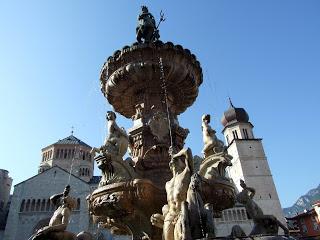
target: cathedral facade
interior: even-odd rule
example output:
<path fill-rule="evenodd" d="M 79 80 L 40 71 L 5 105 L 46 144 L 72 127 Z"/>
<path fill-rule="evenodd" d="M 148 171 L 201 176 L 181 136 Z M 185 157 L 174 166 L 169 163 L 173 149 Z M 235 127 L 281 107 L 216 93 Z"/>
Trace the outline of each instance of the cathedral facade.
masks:
<path fill-rule="evenodd" d="M 93 177 L 93 167 L 94 165 L 93 158 L 90 153 L 91 147 L 77 138 L 73 134 L 42 149 L 42 159 L 39 168 L 38 174 L 14 186 L 14 190 L 12 198 L 4 235 L 4 240 L 23 240 L 27 239 L 40 228 L 48 225 L 50 219 L 55 209 L 50 200 L 50 196 L 62 192 L 66 185 L 71 185 L 70 196 L 75 198 L 77 204 L 71 215 L 71 219 L 67 230 L 74 233 L 78 233 L 84 230 L 92 232 L 93 224 L 90 219 L 87 205 L 86 198 L 93 190 L 97 188 L 100 177 Z"/>

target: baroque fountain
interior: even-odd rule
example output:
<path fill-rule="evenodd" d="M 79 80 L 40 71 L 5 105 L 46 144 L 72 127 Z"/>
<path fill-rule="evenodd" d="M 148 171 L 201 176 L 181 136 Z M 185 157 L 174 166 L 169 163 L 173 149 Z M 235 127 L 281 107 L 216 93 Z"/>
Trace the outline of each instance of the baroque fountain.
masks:
<path fill-rule="evenodd" d="M 192 156 L 191 150 L 183 145 L 189 131 L 179 125 L 177 116 L 185 111 L 196 100 L 203 77 L 201 66 L 195 55 L 189 50 L 173 43 L 160 41 L 159 26 L 164 19 L 162 13 L 158 25 L 146 6 L 142 6 L 136 30 L 137 42 L 114 52 L 103 65 L 100 78 L 102 92 L 115 111 L 132 120 L 134 125 L 127 132 L 116 124 L 116 113 L 109 111 L 107 117 L 109 134 L 103 146 L 92 149 L 96 155 L 95 159 L 102 172 L 102 179 L 98 188 L 88 198 L 89 210 L 95 221 L 115 234 L 131 235 L 133 239 L 198 239 L 215 237 L 213 218 L 221 216 L 221 211 L 234 206 L 236 200 L 244 205 L 255 224 L 251 234 L 277 234 L 279 227 L 286 229 L 274 216 L 265 215 L 252 199 L 254 190 L 242 183 L 243 191 L 236 196 L 234 186 L 225 174 L 226 167 L 231 165 L 232 156 L 228 154 L 223 142 L 218 139 L 210 125 L 210 114 L 202 117 L 203 147 L 204 158 L 200 161 Z M 233 237 L 244 236 L 240 227 L 234 227 Z M 129 148 L 131 158 L 127 160 L 122 159 Z"/>
<path fill-rule="evenodd" d="M 204 116 L 203 123 L 204 140 L 205 146 L 204 151 L 205 157 L 200 165 L 195 163 L 190 149 L 184 149 L 184 143 L 189 131 L 179 125 L 177 115 L 181 114 L 196 100 L 199 87 L 202 83 L 203 79 L 201 66 L 195 55 L 189 50 L 170 42 L 164 43 L 159 40 L 159 32 L 154 18 L 144 5 L 138 19 L 137 36 L 137 42 L 114 52 L 107 60 L 102 69 L 100 79 L 102 92 L 117 113 L 133 120 L 133 126 L 127 132 L 116 125 L 116 114 L 109 111 L 107 115 L 109 135 L 102 147 L 94 149 L 98 166 L 102 171 L 102 179 L 98 189 L 93 192 L 88 199 L 91 213 L 96 221 L 116 234 L 130 234 L 135 239 L 149 238 L 154 239 L 161 239 L 162 232 L 161 228 L 167 229 L 170 236 L 172 228 L 178 220 L 181 208 L 193 208 L 196 220 L 193 224 L 201 225 L 204 231 L 206 219 L 212 219 L 212 215 L 219 216 L 222 210 L 233 206 L 235 201 L 234 187 L 225 176 L 225 168 L 229 165 L 232 157 L 228 155 L 222 142 L 216 139 L 214 130 L 209 126 L 210 116 Z M 124 161 L 123 157 L 126 152 L 128 146 L 132 158 L 128 161 Z M 195 198 L 186 206 L 187 191 L 190 198 Z M 194 186 L 191 188 L 191 175 Z M 199 239 L 203 232 L 198 232 Z M 160 22 L 164 20 L 162 14 Z M 169 235 L 166 239 L 171 239 Z"/>
<path fill-rule="evenodd" d="M 232 157 L 228 154 L 223 142 L 218 139 L 210 125 L 210 115 L 206 114 L 202 116 L 203 151 L 204 159 L 194 158 L 190 149 L 183 146 L 189 131 L 179 125 L 177 116 L 185 111 L 196 100 L 199 87 L 202 83 L 203 79 L 201 66 L 195 55 L 189 50 L 169 42 L 160 42 L 159 25 L 164 19 L 162 13 L 158 25 L 146 6 L 142 6 L 142 10 L 138 18 L 137 42 L 114 52 L 103 66 L 100 79 L 102 92 L 115 111 L 127 118 L 132 118 L 133 126 L 127 131 L 116 124 L 116 114 L 112 111 L 107 112 L 108 135 L 101 147 L 91 149 L 102 175 L 98 188 L 87 197 L 89 212 L 96 223 L 117 235 L 130 235 L 132 239 L 172 240 L 211 239 L 215 238 L 214 217 L 220 217 L 222 210 L 233 207 L 236 201 L 245 207 L 248 215 L 255 222 L 249 238 L 270 239 L 289 239 L 287 229 L 273 216 L 264 214 L 260 207 L 253 201 L 254 189 L 241 182 L 242 191 L 236 194 L 234 186 L 226 176 L 226 167 L 230 166 Z M 70 186 L 66 186 L 63 193 L 53 195 L 50 199 L 58 207 L 47 225 L 29 238 L 34 240 L 49 239 L 89 239 L 93 239 L 92 235 L 86 232 L 82 232 L 76 235 L 67 231 L 68 220 L 75 205 L 73 198 L 69 196 Z M 228 238 L 247 238 L 240 227 L 236 225 Z M 284 230 L 286 236 L 277 236 L 279 227 Z M 123 160 L 128 150 L 131 158 Z"/>

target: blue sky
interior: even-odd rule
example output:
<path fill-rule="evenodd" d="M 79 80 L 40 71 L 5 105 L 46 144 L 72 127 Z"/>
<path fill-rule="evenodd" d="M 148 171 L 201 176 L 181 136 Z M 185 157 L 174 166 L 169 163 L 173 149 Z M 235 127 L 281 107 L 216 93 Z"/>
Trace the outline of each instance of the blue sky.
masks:
<path fill-rule="evenodd" d="M 37 173 L 37 168 L 41 159 L 40 149 L 70 134 L 71 126 L 75 126 L 75 136 L 93 146 L 100 146 L 105 135 L 105 113 L 112 108 L 104 99 L 99 88 L 99 72 L 106 58 L 116 50 L 135 41 L 136 19 L 142 5 L 147 5 L 157 20 L 162 9 L 167 19 L 160 27 L 161 40 L 173 42 L 191 50 L 198 58 L 203 68 L 204 78 L 197 102 L 179 117 L 181 126 L 191 129 L 186 145 L 191 147 L 194 154 L 200 154 L 202 146 L 201 126 L 201 114 L 210 113 L 213 118 L 213 126 L 220 133 L 222 129 L 220 118 L 228 106 L 227 97 L 231 97 L 235 106 L 245 107 L 253 124 L 256 137 L 262 137 L 265 149 L 283 208 L 291 206 L 298 197 L 320 183 L 318 165 L 319 108 L 320 72 L 320 1 L 275 0 L 257 1 L 118 1 L 41 1 L 30 0 L 26 1 L 0 1 L 0 105 L 1 109 L 0 140 L 1 149 L 0 168 L 8 169 L 16 184 Z M 129 128 L 132 122 L 118 115 L 119 125 Z"/>

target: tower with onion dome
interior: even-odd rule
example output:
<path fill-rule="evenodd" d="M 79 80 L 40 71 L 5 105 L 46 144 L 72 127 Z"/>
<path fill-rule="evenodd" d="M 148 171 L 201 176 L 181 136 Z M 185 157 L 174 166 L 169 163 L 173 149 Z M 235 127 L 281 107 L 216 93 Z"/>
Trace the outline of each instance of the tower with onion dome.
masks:
<path fill-rule="evenodd" d="M 256 191 L 254 199 L 264 212 L 266 214 L 273 215 L 282 222 L 285 223 L 280 202 L 267 159 L 264 150 L 261 138 L 256 138 L 253 133 L 253 125 L 249 120 L 249 116 L 245 109 L 235 107 L 230 99 L 230 105 L 228 110 L 224 112 L 221 121 L 224 127 L 223 132 L 227 145 L 229 154 L 233 156 L 232 165 L 227 168 L 228 176 L 232 178 L 238 190 L 241 191 L 240 180 L 241 179 L 245 181 L 247 185 L 253 187 Z"/>

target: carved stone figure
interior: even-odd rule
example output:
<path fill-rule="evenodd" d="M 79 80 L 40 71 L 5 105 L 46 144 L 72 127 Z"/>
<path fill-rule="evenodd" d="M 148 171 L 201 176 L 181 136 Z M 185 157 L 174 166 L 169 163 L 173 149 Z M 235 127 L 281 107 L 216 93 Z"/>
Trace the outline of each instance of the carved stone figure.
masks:
<path fill-rule="evenodd" d="M 263 211 L 262 210 L 253 199 L 253 198 L 255 194 L 255 189 L 251 187 L 248 187 L 243 180 L 240 180 L 240 185 L 243 189 L 236 197 L 237 201 L 245 206 L 249 218 L 253 219 L 254 223 L 254 225 L 253 229 L 249 235 L 271 234 L 275 235 L 279 233 L 278 232 L 279 227 L 283 229 L 285 233 L 285 234 L 289 234 L 289 232 L 287 228 L 278 220 L 272 215 L 264 215 Z"/>
<path fill-rule="evenodd" d="M 119 127 L 116 122 L 116 116 L 114 112 L 108 110 L 106 117 L 107 121 L 108 121 L 107 125 L 109 133 L 105 140 L 104 144 L 99 148 L 92 148 L 91 153 L 94 154 L 98 153 L 98 156 L 95 157 L 96 163 L 97 161 L 98 168 L 102 170 L 102 178 L 100 182 L 99 186 L 103 186 L 110 183 L 122 181 L 126 180 L 130 180 L 133 176 L 134 172 L 132 168 L 127 161 L 123 161 L 122 157 L 125 155 L 127 150 L 129 141 L 128 136 L 126 133 L 125 129 Z"/>
<path fill-rule="evenodd" d="M 51 201 L 57 208 L 54 213 L 50 220 L 49 225 L 41 229 L 33 236 L 29 239 L 35 240 L 48 239 L 76 239 L 76 236 L 72 233 L 65 231 L 68 225 L 68 224 L 72 209 L 76 207 L 76 202 L 73 198 L 69 196 L 70 188 L 69 184 L 65 188 L 63 193 L 53 195 L 50 198 Z"/>
<path fill-rule="evenodd" d="M 261 208 L 257 205 L 253 199 L 253 198 L 255 194 L 255 189 L 251 187 L 248 187 L 243 180 L 240 180 L 240 186 L 244 189 L 237 195 L 236 199 L 239 203 L 244 204 L 245 207 L 248 215 L 249 215 L 250 218 L 255 219 L 255 218 L 263 216 L 263 212 Z"/>
<path fill-rule="evenodd" d="M 141 8 L 141 12 L 138 17 L 138 25 L 136 29 L 136 37 L 138 42 L 141 43 L 143 38 L 145 43 L 151 42 L 160 38 L 159 32 L 156 27 L 156 23 L 154 18 L 152 14 L 150 13 L 149 12 L 147 7 L 146 6 L 142 6 Z"/>
<path fill-rule="evenodd" d="M 114 155 L 123 157 L 125 154 L 127 150 L 129 141 L 125 129 L 119 127 L 116 122 L 116 114 L 112 111 L 108 111 L 106 117 L 107 121 L 107 126 L 109 134 L 106 138 L 104 144 L 104 145 L 99 148 L 94 148 L 92 149 L 92 153 L 100 153 L 104 155 L 112 154 Z"/>
<path fill-rule="evenodd" d="M 167 201 L 169 203 L 162 208 L 163 215 L 159 214 L 153 214 L 151 217 L 151 221 L 153 225 L 158 227 L 163 228 L 163 240 L 175 240 L 182 239 L 187 240 L 198 239 L 206 237 L 214 237 L 214 232 L 212 211 L 205 208 L 204 204 L 201 197 L 201 179 L 200 175 L 196 173 L 192 175 L 193 171 L 192 154 L 190 148 L 187 149 L 183 149 L 178 153 L 173 156 L 170 162 L 170 168 L 173 174 L 173 178 L 166 183 Z"/>
<path fill-rule="evenodd" d="M 198 239 L 206 237 L 207 238 L 214 237 L 214 227 L 212 211 L 206 208 L 203 202 L 201 195 L 201 177 L 198 173 L 194 173 L 191 178 L 187 194 L 188 212 L 189 224 L 190 228 L 190 232 L 192 239 Z"/>
<path fill-rule="evenodd" d="M 220 153 L 226 151 L 225 147 L 223 142 L 216 137 L 216 131 L 210 127 L 212 126 L 209 125 L 210 121 L 210 115 L 208 114 L 202 116 L 202 130 L 204 147 L 202 151 L 203 152 L 205 157 L 209 156 L 213 154 Z"/>
<path fill-rule="evenodd" d="M 153 214 L 151 218 L 152 224 L 159 227 L 163 227 L 163 240 L 169 240 L 180 239 L 181 236 L 183 240 L 184 239 L 190 239 L 190 235 L 186 231 L 182 231 L 184 225 L 182 220 L 185 212 L 188 211 L 186 205 L 187 193 L 190 182 L 192 171 L 192 156 L 191 149 L 190 148 L 186 149 L 183 149 L 178 153 L 172 156 L 172 159 L 169 164 L 170 168 L 172 172 L 173 176 L 171 180 L 167 182 L 165 187 L 167 195 L 167 204 L 162 209 L 163 215 L 157 214 Z M 186 236 L 182 237 L 184 235 L 189 235 L 189 237 Z M 184 161 L 182 160 L 184 157 Z"/>
<path fill-rule="evenodd" d="M 226 178 L 226 167 L 231 166 L 232 156 L 227 153 L 227 148 L 225 147 L 223 142 L 216 137 L 216 131 L 210 127 L 210 115 L 206 114 L 202 116 L 202 130 L 204 147 L 202 152 L 204 153 L 204 159 L 200 165 L 199 174 L 205 178 L 205 179 L 209 179 Z"/>

